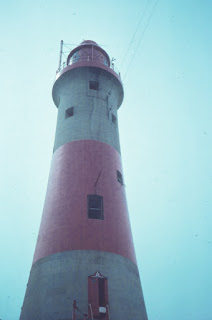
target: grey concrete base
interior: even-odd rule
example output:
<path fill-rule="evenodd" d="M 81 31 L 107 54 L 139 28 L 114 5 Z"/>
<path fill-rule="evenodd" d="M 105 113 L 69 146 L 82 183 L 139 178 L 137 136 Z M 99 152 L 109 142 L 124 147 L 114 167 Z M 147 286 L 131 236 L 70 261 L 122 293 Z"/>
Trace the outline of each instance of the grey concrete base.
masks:
<path fill-rule="evenodd" d="M 88 276 L 92 275 L 97 270 L 108 278 L 108 287 L 110 314 L 110 320 L 147 320 L 147 316 L 141 286 L 137 266 L 128 259 L 113 253 L 89 250 L 90 251 L 78 250 L 77 251 L 63 252 L 54 254 L 41 259 L 32 266 L 21 315 L 20 320 L 65 320 L 72 319 L 72 304 L 73 300 L 77 300 L 77 305 L 84 313 L 88 313 Z M 79 313 L 79 320 L 81 318 Z"/>

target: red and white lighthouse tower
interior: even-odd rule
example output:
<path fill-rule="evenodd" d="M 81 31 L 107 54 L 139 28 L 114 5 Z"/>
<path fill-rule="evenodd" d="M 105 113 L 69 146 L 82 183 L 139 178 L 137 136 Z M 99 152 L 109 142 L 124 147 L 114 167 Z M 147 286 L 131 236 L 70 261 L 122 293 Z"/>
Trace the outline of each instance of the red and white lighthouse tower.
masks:
<path fill-rule="evenodd" d="M 123 86 L 119 75 L 111 68 L 108 54 L 96 43 L 88 40 L 84 41 L 69 54 L 66 67 L 58 73 L 53 88 L 53 99 L 58 109 L 58 116 L 53 156 L 44 209 L 32 266 L 20 318 L 22 320 L 69 320 L 74 319 L 105 320 L 147 320 L 147 316 L 139 277 L 128 214 L 120 152 L 117 111 L 123 101 Z"/>

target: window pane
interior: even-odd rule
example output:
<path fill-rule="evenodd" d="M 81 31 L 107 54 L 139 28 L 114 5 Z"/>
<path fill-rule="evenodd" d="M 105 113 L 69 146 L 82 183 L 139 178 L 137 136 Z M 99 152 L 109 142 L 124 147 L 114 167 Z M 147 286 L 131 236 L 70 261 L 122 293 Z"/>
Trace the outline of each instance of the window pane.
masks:
<path fill-rule="evenodd" d="M 92 208 L 96 208 L 101 209 L 101 197 L 97 196 L 93 195 L 95 196 L 91 196 L 89 199 L 89 206 Z"/>
<path fill-rule="evenodd" d="M 89 81 L 89 88 L 93 90 L 99 90 L 99 82 L 97 81 Z"/>
<path fill-rule="evenodd" d="M 115 126 L 116 124 L 116 118 L 114 114 L 112 114 L 112 122 Z"/>
<path fill-rule="evenodd" d="M 74 107 L 71 107 L 67 109 L 65 113 L 65 119 L 66 119 L 73 116 L 74 112 Z"/>
<path fill-rule="evenodd" d="M 102 220 L 104 219 L 103 214 L 103 197 L 98 195 L 88 195 L 88 218 L 93 219 L 98 219 Z"/>
<path fill-rule="evenodd" d="M 123 185 L 123 178 L 121 172 L 120 173 L 117 169 L 117 179 L 119 183 Z"/>

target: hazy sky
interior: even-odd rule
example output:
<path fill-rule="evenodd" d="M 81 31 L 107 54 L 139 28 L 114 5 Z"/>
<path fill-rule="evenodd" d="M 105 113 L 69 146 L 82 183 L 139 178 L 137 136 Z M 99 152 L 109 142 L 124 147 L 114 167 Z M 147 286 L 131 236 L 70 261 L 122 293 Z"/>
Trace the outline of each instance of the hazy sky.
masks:
<path fill-rule="evenodd" d="M 56 122 L 57 110 L 52 100 L 51 92 L 59 59 L 59 48 L 61 38 L 72 49 L 82 41 L 88 39 L 96 41 L 113 57 L 123 79 L 125 94 L 124 102 L 119 111 L 119 123 L 123 165 L 130 216 L 141 279 L 149 320 L 212 320 L 212 234 L 212 201 L 211 197 L 212 183 L 212 90 L 211 86 L 212 64 L 212 0 L 133 0 L 71 1 L 62 0 L 12 1 L 8 0 L 1 3 L 0 12 L 1 109 L 0 126 L 1 148 L 0 213 L 1 270 L 0 277 L 0 320 L 18 320 L 28 279 L 42 212 L 51 160 Z"/>

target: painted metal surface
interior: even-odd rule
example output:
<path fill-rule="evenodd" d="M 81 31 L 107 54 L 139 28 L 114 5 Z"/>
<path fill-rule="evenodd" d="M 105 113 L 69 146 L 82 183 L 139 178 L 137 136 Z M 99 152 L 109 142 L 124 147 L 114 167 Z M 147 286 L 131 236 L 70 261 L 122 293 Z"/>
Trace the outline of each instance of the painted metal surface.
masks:
<path fill-rule="evenodd" d="M 76 300 L 77 305 L 83 313 L 88 313 L 89 309 L 88 300 L 88 277 L 97 270 L 102 274 L 107 276 L 110 319 L 121 320 L 147 320 L 147 316 L 137 267 L 133 262 L 128 259 L 116 254 L 107 252 L 90 250 L 78 250 L 74 251 L 66 251 L 50 255 L 40 260 L 34 264 L 32 268 L 24 302 L 20 320 L 68 320 L 72 319 L 72 306 L 73 300 Z M 83 317 L 76 311 L 77 320 Z"/>
<path fill-rule="evenodd" d="M 126 200 L 125 189 L 117 180 L 117 169 L 122 173 L 122 168 L 120 154 L 112 147 L 107 144 L 101 142 L 89 140 L 85 141 L 76 141 L 68 143 L 61 147 L 54 153 L 42 219 L 36 248 L 34 258 L 34 262 L 45 256 L 58 252 L 73 250 L 98 250 L 111 252 L 119 254 L 131 260 L 136 263 Z M 104 220 L 89 219 L 87 212 L 87 194 L 96 194 L 103 196 L 104 202 Z M 101 170 L 101 174 L 96 186 L 95 183 Z"/>
<path fill-rule="evenodd" d="M 88 305 L 90 306 L 88 309 L 88 313 L 90 318 L 95 317 L 99 318 L 100 316 L 102 320 L 109 320 L 109 312 L 107 308 L 109 304 L 108 295 L 108 285 L 107 278 L 104 276 L 97 270 L 94 274 L 89 276 L 88 279 Z"/>
<path fill-rule="evenodd" d="M 101 48 L 96 42 L 89 40 L 85 40 L 78 46 L 71 51 L 68 56 L 67 61 L 67 65 L 77 63 L 83 61 L 97 61 L 101 64 L 108 66 L 110 66 L 110 60 L 108 55 L 106 51 Z"/>
<path fill-rule="evenodd" d="M 68 71 L 72 70 L 77 68 L 88 67 L 98 68 L 104 70 L 108 72 L 112 75 L 116 77 L 118 81 L 119 80 L 122 84 L 121 80 L 120 73 L 115 72 L 112 68 L 108 67 L 108 66 L 101 63 L 97 60 L 90 61 L 86 61 L 82 60 L 84 61 L 78 61 L 80 62 L 69 65 L 59 72 L 58 72 L 56 76 L 56 80 L 60 78 L 59 77 Z"/>

